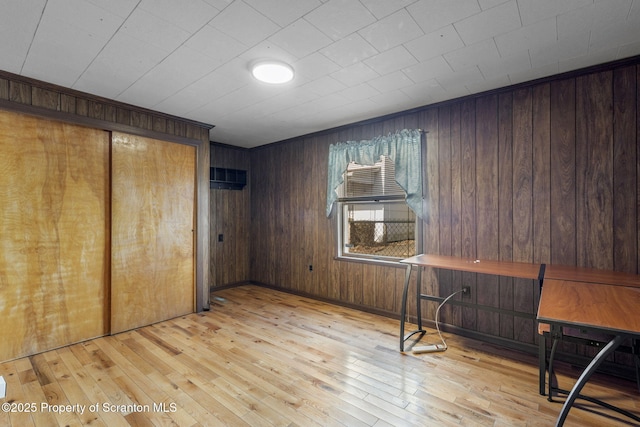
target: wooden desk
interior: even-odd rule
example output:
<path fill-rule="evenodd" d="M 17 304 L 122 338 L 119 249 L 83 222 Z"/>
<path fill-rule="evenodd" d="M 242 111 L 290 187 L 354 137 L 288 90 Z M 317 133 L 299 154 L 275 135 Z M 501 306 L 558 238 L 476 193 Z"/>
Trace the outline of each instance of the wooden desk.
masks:
<path fill-rule="evenodd" d="M 607 270 L 602 270 L 582 267 L 551 264 L 547 264 L 545 268 L 544 279 L 568 280 L 573 281 L 615 285 L 635 287 L 640 287 L 640 275 Z"/>
<path fill-rule="evenodd" d="M 405 328 L 406 306 L 411 272 L 413 267 L 428 267 L 467 272 L 538 280 L 541 285 L 544 272 L 544 265 L 540 264 L 507 261 L 485 260 L 463 258 L 451 256 L 422 254 L 399 261 L 407 265 L 403 293 L 401 311 L 400 338 L 400 351 L 404 351 L 404 344 L 407 339 L 418 333 L 423 335 L 427 332 L 422 329 L 421 310 L 421 300 L 427 296 L 421 294 L 421 285 L 419 280 L 416 287 L 417 320 L 418 328 L 405 336 Z"/>
<path fill-rule="evenodd" d="M 553 327 L 577 327 L 591 331 L 612 334 L 613 337 L 606 346 L 602 348 L 581 374 L 568 396 L 559 415 L 556 426 L 562 426 L 574 401 L 579 397 L 580 392 L 592 374 L 605 359 L 609 355 L 617 349 L 626 337 L 636 338 L 640 337 L 640 314 L 637 309 L 640 305 L 640 288 L 634 285 L 628 286 L 616 284 L 551 279 L 545 276 L 544 286 L 542 290 L 537 317 L 538 321 L 549 324 Z M 640 419 L 632 414 L 626 413 L 637 421 Z"/>

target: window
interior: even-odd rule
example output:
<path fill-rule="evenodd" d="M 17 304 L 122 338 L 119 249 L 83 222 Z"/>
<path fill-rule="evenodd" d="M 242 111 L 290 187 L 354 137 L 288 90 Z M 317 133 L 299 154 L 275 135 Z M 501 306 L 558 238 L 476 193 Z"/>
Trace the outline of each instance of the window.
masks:
<path fill-rule="evenodd" d="M 343 176 L 344 182 L 337 188 L 338 202 L 338 256 L 365 259 L 394 261 L 416 255 L 416 215 L 407 205 L 405 191 L 396 183 L 394 162 L 384 155 L 373 165 L 361 165 L 354 162 L 349 163 Z"/>

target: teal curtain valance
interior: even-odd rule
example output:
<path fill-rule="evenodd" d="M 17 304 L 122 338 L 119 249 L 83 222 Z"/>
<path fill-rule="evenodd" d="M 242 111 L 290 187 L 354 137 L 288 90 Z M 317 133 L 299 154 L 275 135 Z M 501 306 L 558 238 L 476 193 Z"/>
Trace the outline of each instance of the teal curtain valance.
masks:
<path fill-rule="evenodd" d="M 326 212 L 328 217 L 331 213 L 333 205 L 338 197 L 336 190 L 343 181 L 343 175 L 349 163 L 355 162 L 362 165 L 373 165 L 383 155 L 388 157 L 394 162 L 395 170 L 395 179 L 398 184 L 406 193 L 406 200 L 408 205 L 418 217 L 422 218 L 422 166 L 421 143 L 421 131 L 404 129 L 388 136 L 380 136 L 373 139 L 357 142 L 353 141 L 343 142 L 331 145 L 329 151 L 327 199 Z"/>

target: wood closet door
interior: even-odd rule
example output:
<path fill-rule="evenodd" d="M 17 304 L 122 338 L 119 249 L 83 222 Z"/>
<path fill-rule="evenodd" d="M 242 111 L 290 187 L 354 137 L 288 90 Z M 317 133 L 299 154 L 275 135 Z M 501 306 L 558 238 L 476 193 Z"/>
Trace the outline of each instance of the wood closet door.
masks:
<path fill-rule="evenodd" d="M 116 333 L 186 314 L 194 311 L 194 235 L 195 175 L 195 147 L 118 133 L 112 133 L 112 173 L 111 298 L 111 333 Z"/>
<path fill-rule="evenodd" d="M 108 333 L 108 312 L 106 308 L 108 261 L 109 140 L 108 132 L 18 114 L 0 111 L 0 361 L 32 354 L 103 335 Z"/>

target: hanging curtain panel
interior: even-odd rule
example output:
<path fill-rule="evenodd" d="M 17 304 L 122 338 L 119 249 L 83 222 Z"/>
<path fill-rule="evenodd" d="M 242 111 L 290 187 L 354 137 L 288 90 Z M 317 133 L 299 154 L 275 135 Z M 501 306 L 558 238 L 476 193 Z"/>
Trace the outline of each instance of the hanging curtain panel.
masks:
<path fill-rule="evenodd" d="M 338 198 L 337 189 L 343 182 L 343 175 L 349 163 L 354 162 L 361 165 L 374 165 L 383 155 L 389 158 L 394 162 L 395 172 L 395 179 L 398 184 L 406 193 L 406 202 L 418 217 L 422 218 L 422 166 L 421 143 L 421 131 L 404 129 L 388 136 L 380 136 L 373 139 L 357 142 L 351 141 L 332 144 L 329 151 L 328 172 L 327 202 L 326 211 L 328 217 L 331 213 L 334 203 Z"/>

